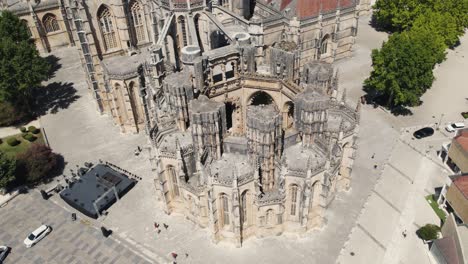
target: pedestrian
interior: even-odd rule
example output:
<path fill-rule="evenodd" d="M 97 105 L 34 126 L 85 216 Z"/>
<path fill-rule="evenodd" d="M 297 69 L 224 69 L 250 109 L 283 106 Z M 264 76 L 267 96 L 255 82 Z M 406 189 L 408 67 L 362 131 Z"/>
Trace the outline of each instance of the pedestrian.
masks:
<path fill-rule="evenodd" d="M 166 231 L 169 226 L 167 224 L 163 223 L 164 229 L 165 227 Z"/>
<path fill-rule="evenodd" d="M 375 154 L 374 152 L 371 158 L 374 159 L 375 155 Z"/>
<path fill-rule="evenodd" d="M 375 169 L 377 169 L 377 165 L 375 163 L 374 168 Z"/>
<path fill-rule="evenodd" d="M 406 238 L 407 234 L 407 231 L 405 230 L 404 229 L 403 233 L 402 233 L 404 238 Z"/>
<path fill-rule="evenodd" d="M 186 258 L 188 258 L 189 254 L 187 253 L 185 253 Z"/>
<path fill-rule="evenodd" d="M 154 228 L 157 229 L 159 228 L 159 224 L 155 222 L 154 223 Z"/>
<path fill-rule="evenodd" d="M 137 146 L 138 151 L 141 152 L 142 150 L 140 146 Z"/>
<path fill-rule="evenodd" d="M 171 253 L 171 254 L 173 258 L 173 263 L 176 264 L 176 259 L 178 255 L 174 252 Z"/>

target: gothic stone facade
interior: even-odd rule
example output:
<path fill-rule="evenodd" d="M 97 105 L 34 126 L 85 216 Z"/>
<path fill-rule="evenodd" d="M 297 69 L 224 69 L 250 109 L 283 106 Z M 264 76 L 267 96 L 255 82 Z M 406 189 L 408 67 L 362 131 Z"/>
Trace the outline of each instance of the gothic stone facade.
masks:
<path fill-rule="evenodd" d="M 249 237 L 277 235 L 286 232 L 303 232 L 325 224 L 324 212 L 338 191 L 348 189 L 355 150 L 355 135 L 358 128 L 359 109 L 345 104 L 346 90 L 337 91 L 337 74 L 330 63 L 350 55 L 355 38 L 360 5 L 351 0 L 256 0 L 131 0 L 88 1 L 80 0 L 47 0 L 36 3 L 7 0 L 7 7 L 19 15 L 27 23 L 39 49 L 46 52 L 64 45 L 77 45 L 87 74 L 90 88 L 100 112 L 110 114 L 124 132 L 146 131 L 151 145 L 151 160 L 155 175 L 155 187 L 159 202 L 167 213 L 179 213 L 209 230 L 213 241 L 228 240 L 239 246 Z"/>

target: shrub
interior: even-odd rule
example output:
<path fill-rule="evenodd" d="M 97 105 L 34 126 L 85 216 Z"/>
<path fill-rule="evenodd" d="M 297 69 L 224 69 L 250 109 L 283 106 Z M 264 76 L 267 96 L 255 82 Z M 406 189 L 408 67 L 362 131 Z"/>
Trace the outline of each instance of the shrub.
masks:
<path fill-rule="evenodd" d="M 22 126 L 21 128 L 20 126 L 20 131 L 23 133 L 27 132 L 27 131 L 26 127 Z"/>
<path fill-rule="evenodd" d="M 463 118 L 468 119 L 468 112 L 463 112 L 461 113 L 463 117 Z"/>
<path fill-rule="evenodd" d="M 7 144 L 11 146 L 15 146 L 21 143 L 22 142 L 18 141 L 15 137 L 11 137 L 6 140 Z"/>
<path fill-rule="evenodd" d="M 436 226 L 438 225 L 430 224 L 426 224 L 426 225 L 420 228 L 417 232 L 417 234 L 421 239 L 426 240 L 433 240 L 438 238 L 438 232 L 440 231 L 440 227 Z"/>
<path fill-rule="evenodd" d="M 45 145 L 37 144 L 32 144 L 30 148 L 26 152 L 22 153 L 17 156 L 17 176 L 19 180 L 25 183 L 36 183 L 48 177 L 51 177 L 54 171 L 57 167 L 59 163 L 59 155 L 53 153 L 51 149 Z"/>
<path fill-rule="evenodd" d="M 39 129 L 38 129 L 34 126 L 29 126 L 28 129 L 28 131 L 34 134 L 35 134 L 39 133 Z"/>
<path fill-rule="evenodd" d="M 24 140 L 25 139 L 31 142 L 35 141 L 37 138 L 37 137 L 31 134 L 27 134 L 24 136 Z"/>

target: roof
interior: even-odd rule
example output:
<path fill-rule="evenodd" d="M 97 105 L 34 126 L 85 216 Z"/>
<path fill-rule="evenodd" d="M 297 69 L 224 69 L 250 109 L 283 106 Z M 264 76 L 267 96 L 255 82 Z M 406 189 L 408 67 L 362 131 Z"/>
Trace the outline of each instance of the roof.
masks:
<path fill-rule="evenodd" d="M 459 255 L 458 257 L 455 241 L 452 235 L 447 237 L 443 237 L 445 238 L 435 240 L 433 246 L 436 246 L 439 250 L 443 257 L 446 262 L 447 263 L 456 264 L 461 263 L 459 260 Z"/>
<path fill-rule="evenodd" d="M 450 177 L 453 183 L 460 191 L 464 195 L 465 199 L 468 199 L 468 173 L 465 173 L 465 174 L 453 176 Z"/>
<path fill-rule="evenodd" d="M 116 198 L 113 192 L 108 192 L 111 188 L 115 187 L 120 198 L 122 196 L 136 184 L 135 180 L 129 178 L 125 175 L 114 170 L 106 165 L 98 164 L 70 185 L 70 187 L 65 189 L 60 193 L 60 197 L 71 206 L 86 215 L 93 218 L 98 218 L 98 213 L 95 209 L 94 204 L 96 201 L 96 206 L 100 212 L 110 207 L 116 200 Z"/>
<path fill-rule="evenodd" d="M 464 151 L 468 152 L 468 129 L 462 129 L 464 130 L 459 130 L 459 131 L 455 137 L 454 136 L 454 140 L 464 149 Z"/>
<path fill-rule="evenodd" d="M 295 11 L 296 14 L 299 19 L 305 19 L 318 16 L 320 14 L 328 13 L 340 9 L 355 6 L 354 0 L 267 0 L 267 4 L 273 3 L 278 7 L 281 12 L 288 8 Z"/>

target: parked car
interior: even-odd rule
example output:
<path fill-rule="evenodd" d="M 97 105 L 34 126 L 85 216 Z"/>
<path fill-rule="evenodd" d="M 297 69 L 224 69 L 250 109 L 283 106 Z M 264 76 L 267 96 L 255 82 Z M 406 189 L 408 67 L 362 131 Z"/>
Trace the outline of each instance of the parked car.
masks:
<path fill-rule="evenodd" d="M 431 136 L 434 134 L 434 129 L 430 127 L 424 127 L 414 132 L 413 135 L 415 138 L 419 139 Z"/>
<path fill-rule="evenodd" d="M 452 123 L 446 126 L 446 130 L 449 132 L 454 132 L 458 129 L 464 128 L 465 127 L 464 123 L 460 122 L 456 122 L 458 123 Z"/>
<path fill-rule="evenodd" d="M 0 246 L 0 264 L 2 264 L 5 259 L 7 256 L 10 250 L 11 249 L 7 246 Z"/>
<path fill-rule="evenodd" d="M 25 244 L 28 249 L 37 243 L 42 239 L 49 233 L 52 231 L 51 227 L 50 227 L 46 225 L 41 225 L 40 227 L 35 230 L 24 240 L 24 244 Z"/>

